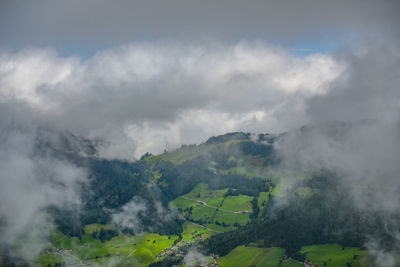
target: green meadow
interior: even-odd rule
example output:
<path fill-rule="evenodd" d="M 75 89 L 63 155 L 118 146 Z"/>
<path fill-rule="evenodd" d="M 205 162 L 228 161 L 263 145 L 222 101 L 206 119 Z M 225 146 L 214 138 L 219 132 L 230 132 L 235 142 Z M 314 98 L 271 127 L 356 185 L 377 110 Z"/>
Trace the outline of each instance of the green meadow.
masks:
<path fill-rule="evenodd" d="M 363 266 L 368 266 L 369 258 L 367 251 L 362 250 L 358 248 L 350 247 L 343 247 L 338 244 L 324 244 L 322 245 L 318 245 L 308 246 L 302 247 L 301 252 L 306 254 L 306 258 L 316 265 L 323 266 L 346 267 L 348 262 L 354 267 Z"/>
<path fill-rule="evenodd" d="M 271 267 L 278 267 L 280 262 L 283 258 L 285 251 L 284 249 L 275 247 L 271 248 L 262 248 L 246 246 L 238 246 L 225 256 L 220 258 L 218 261 L 221 267 L 232 267 L 230 266 L 245 267 L 249 266 L 264 267 L 266 266 Z M 298 264 L 293 266 L 302 266 Z M 285 266 L 290 266 L 289 264 Z"/>
<path fill-rule="evenodd" d="M 189 222 L 185 222 L 183 226 L 182 239 L 182 240 L 189 241 L 195 241 L 195 240 L 197 236 L 201 236 L 202 238 L 206 238 L 210 236 L 212 233 L 204 227 L 194 223 Z"/>
<path fill-rule="evenodd" d="M 265 248 L 246 246 L 238 246 L 225 256 L 220 258 L 218 261 L 221 267 L 235 266 L 240 267 L 254 266 L 261 267 L 265 266 L 272 267 L 278 266 L 287 267 L 300 267 L 302 263 L 291 258 L 284 259 L 285 251 L 284 249 L 275 247 L 273 248 Z M 314 265 L 323 266 L 348 267 L 350 263 L 352 267 L 371 266 L 372 258 L 368 255 L 367 251 L 352 247 L 344 247 L 344 248 L 337 244 L 322 244 L 302 247 L 301 252 L 306 254 L 306 258 L 311 261 Z"/>
<path fill-rule="evenodd" d="M 78 263 L 100 264 L 103 265 L 113 263 L 118 266 L 146 266 L 152 262 L 163 250 L 172 246 L 178 236 L 164 236 L 152 233 L 144 233 L 136 236 L 120 235 L 113 238 L 103 243 L 98 240 L 86 235 L 80 239 L 73 237 L 68 237 L 56 230 L 51 236 L 52 242 L 48 252 L 42 253 L 38 260 L 40 266 L 54 265 L 56 263 L 60 263 L 64 261 L 69 264 Z"/>
<path fill-rule="evenodd" d="M 90 224 L 85 226 L 84 229 L 85 234 L 90 235 L 94 232 L 97 231 L 99 232 L 101 229 L 106 230 L 116 230 L 116 229 L 115 225 L 111 224 Z"/>
<path fill-rule="evenodd" d="M 225 196 L 228 189 L 218 190 L 210 190 L 207 185 L 203 183 L 200 183 L 190 192 L 171 201 L 169 205 L 172 209 L 174 207 L 182 210 L 191 209 L 189 218 L 195 221 L 200 221 L 209 223 L 209 228 L 223 232 L 232 229 L 232 225 L 236 223 L 243 225 L 250 221 L 249 216 L 252 211 L 252 207 L 251 203 L 252 197 L 244 195 L 234 196 Z M 221 226 L 222 224 L 226 227 Z"/>

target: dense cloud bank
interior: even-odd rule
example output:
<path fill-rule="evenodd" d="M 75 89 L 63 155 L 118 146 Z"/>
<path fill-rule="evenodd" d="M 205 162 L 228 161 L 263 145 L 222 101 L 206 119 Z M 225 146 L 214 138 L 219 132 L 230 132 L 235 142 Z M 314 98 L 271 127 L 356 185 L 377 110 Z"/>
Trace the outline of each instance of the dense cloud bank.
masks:
<path fill-rule="evenodd" d="M 284 168 L 324 169 L 337 173 L 342 185 L 349 192 L 352 202 L 348 205 L 364 211 L 372 211 L 384 221 L 387 228 L 383 230 L 398 241 L 396 251 L 400 246 L 400 234 L 393 225 L 397 225 L 396 221 L 400 215 L 400 169 L 399 165 L 400 153 L 400 75 L 400 56 L 398 42 L 361 49 L 348 57 L 348 67 L 345 73 L 330 84 L 330 89 L 327 94 L 312 97 L 307 102 L 306 115 L 310 124 L 288 134 L 276 147 L 284 159 Z M 380 266 L 395 266 L 394 255 L 383 250 L 379 243 L 379 236 L 374 236 L 372 232 L 370 239 L 366 245 L 377 258 Z"/>
<path fill-rule="evenodd" d="M 102 137 L 111 144 L 102 151 L 102 156 L 132 159 L 146 152 L 159 153 L 165 148 L 177 147 L 182 143 L 198 143 L 212 135 L 239 130 L 251 131 L 282 130 L 294 124 L 299 125 L 305 122 L 301 115 L 304 109 L 304 101 L 312 96 L 326 93 L 328 84 L 345 70 L 345 64 L 327 55 L 315 54 L 302 58 L 294 57 L 288 50 L 260 42 L 240 42 L 234 45 L 227 45 L 219 43 L 208 43 L 201 45 L 165 42 L 137 43 L 103 51 L 83 62 L 76 58 L 62 58 L 53 49 L 27 48 L 15 53 L 0 53 L 1 103 L 18 102 L 25 107 L 39 119 L 70 131 L 92 137 Z"/>
<path fill-rule="evenodd" d="M 331 83 L 331 89 L 327 94 L 311 97 L 307 103 L 306 113 L 309 125 L 289 134 L 280 149 L 286 159 L 288 166 L 297 166 L 309 168 L 324 168 L 338 171 L 349 179 L 359 191 L 356 195 L 360 194 L 364 189 L 364 184 L 377 186 L 383 190 L 373 190 L 381 196 L 369 196 L 370 200 L 364 199 L 356 203 L 369 208 L 375 208 L 395 212 L 400 203 L 398 191 L 400 187 L 400 169 L 399 165 L 400 151 L 399 143 L 400 137 L 400 75 L 400 55 L 397 42 L 383 46 L 378 46 L 373 49 L 365 50 L 351 56 L 346 73 Z"/>

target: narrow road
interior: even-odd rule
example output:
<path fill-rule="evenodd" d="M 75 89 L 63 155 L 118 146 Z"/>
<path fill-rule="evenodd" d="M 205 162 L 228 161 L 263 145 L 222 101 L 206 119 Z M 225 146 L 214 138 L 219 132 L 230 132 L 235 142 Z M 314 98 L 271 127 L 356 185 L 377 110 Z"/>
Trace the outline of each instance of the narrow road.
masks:
<path fill-rule="evenodd" d="M 127 258 L 131 256 L 136 250 L 137 249 L 134 249 L 128 254 Z"/>

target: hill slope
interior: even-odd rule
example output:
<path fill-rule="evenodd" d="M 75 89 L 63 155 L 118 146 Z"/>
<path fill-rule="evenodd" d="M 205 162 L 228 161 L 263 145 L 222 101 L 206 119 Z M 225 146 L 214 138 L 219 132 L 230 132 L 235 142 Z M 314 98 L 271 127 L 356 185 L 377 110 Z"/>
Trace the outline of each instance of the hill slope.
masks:
<path fill-rule="evenodd" d="M 365 246 L 372 234 L 380 237 L 379 244 L 388 251 L 395 250 L 396 239 L 385 231 L 385 221 L 372 212 L 358 210 L 348 204 L 351 200 L 347 188 L 340 183 L 337 174 L 320 169 L 294 169 L 283 168 L 281 154 L 275 149 L 275 144 L 284 140 L 285 135 L 230 133 L 225 135 L 212 137 L 200 145 L 184 145 L 179 149 L 158 155 L 145 154 L 136 162 L 100 159 L 96 153 L 96 145 L 91 145 L 87 139 L 83 139 L 90 152 L 85 154 L 69 153 L 66 157 L 72 162 L 86 168 L 89 174 L 89 182 L 81 187 L 82 207 L 79 212 L 67 208 L 49 207 L 58 229 L 54 229 L 47 247 L 35 261 L 33 265 L 56 266 L 63 263 L 104 264 L 115 262 L 122 266 L 170 266 L 183 263 L 185 257 L 194 251 L 200 255 L 199 262 L 230 267 L 233 261 L 240 266 L 300 266 L 306 259 L 325 266 L 368 266 L 371 262 Z M 14 260 L 10 257 L 2 257 L 3 265 Z M 79 138 L 73 138 L 75 147 L 79 147 Z M 397 219 L 393 217 L 393 227 L 398 227 Z"/>

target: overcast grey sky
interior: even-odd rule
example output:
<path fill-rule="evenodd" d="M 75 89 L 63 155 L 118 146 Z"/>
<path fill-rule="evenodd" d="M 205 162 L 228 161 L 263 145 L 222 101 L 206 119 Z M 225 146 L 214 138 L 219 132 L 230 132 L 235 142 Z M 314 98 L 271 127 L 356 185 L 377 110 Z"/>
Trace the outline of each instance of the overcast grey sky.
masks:
<path fill-rule="evenodd" d="M 332 47 L 332 43 L 343 43 L 352 37 L 378 33 L 384 35 L 399 31 L 398 23 L 399 3 L 395 0 L 375 1 L 371 0 L 331 1 L 310 0 L 294 1 L 285 0 L 273 1 L 264 1 L 252 0 L 248 1 L 226 0 L 212 1 L 208 0 L 200 1 L 175 0 L 161 1 L 152 0 L 142 1 L 119 0 L 115 1 L 97 0 L 84 0 L 57 1 L 48 0 L 24 1 L 2 0 L 0 4 L 0 45 L 13 49 L 30 45 L 55 47 L 65 54 L 91 54 L 98 50 L 128 42 L 160 39 L 175 39 L 196 41 L 211 38 L 230 42 L 242 39 L 254 40 L 259 39 L 278 44 L 316 50 L 325 50 Z"/>

